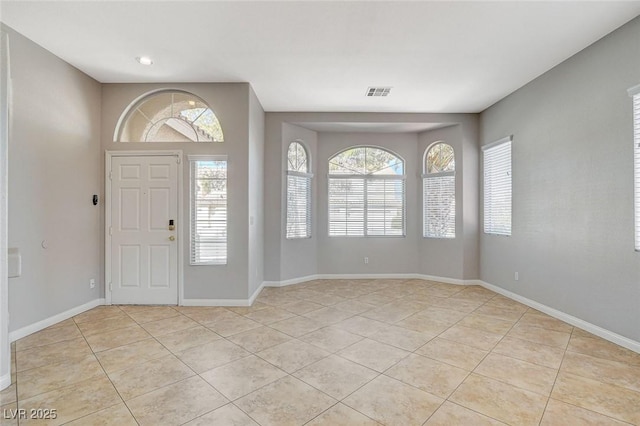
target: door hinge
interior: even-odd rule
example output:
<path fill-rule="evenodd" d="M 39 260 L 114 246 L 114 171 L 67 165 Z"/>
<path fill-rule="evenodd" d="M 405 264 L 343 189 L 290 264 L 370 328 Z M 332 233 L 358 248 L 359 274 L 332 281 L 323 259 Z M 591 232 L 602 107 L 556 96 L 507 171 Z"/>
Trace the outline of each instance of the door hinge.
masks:
<path fill-rule="evenodd" d="M 110 236 L 113 235 L 113 231 L 111 225 L 109 228 L 109 234 Z"/>
<path fill-rule="evenodd" d="M 177 156 L 176 159 L 177 164 L 180 164 L 181 162 L 181 157 L 179 156 Z"/>
<path fill-rule="evenodd" d="M 113 180 L 112 179 L 113 172 L 111 171 L 109 171 L 109 180 Z"/>
<path fill-rule="evenodd" d="M 112 291 L 112 282 L 109 282 L 109 290 Z"/>

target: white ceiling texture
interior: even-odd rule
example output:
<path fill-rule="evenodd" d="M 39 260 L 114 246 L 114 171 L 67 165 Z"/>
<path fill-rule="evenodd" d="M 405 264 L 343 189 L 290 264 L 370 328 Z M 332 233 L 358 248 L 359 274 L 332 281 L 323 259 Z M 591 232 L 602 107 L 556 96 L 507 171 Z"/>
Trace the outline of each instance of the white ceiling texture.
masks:
<path fill-rule="evenodd" d="M 563 1 L 533 2 L 511 1 L 333 1 L 226 1 L 2 1 L 0 5 L 0 20 L 100 82 L 250 82 L 266 111 L 479 112 L 640 14 L 640 1 Z M 389 86 L 393 89 L 388 97 L 364 97 L 368 86 Z M 145 54 L 154 60 L 153 66 L 141 66 L 134 58 Z"/>

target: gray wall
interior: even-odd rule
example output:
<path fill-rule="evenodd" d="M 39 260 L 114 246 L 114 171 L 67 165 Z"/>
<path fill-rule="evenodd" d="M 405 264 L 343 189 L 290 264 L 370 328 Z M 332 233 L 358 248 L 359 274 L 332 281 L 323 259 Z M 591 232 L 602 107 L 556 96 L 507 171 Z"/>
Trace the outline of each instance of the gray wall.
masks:
<path fill-rule="evenodd" d="M 418 202 L 418 167 L 420 163 L 417 153 L 417 135 L 413 133 L 332 133 L 320 132 L 318 139 L 318 166 L 317 170 L 318 198 L 316 213 L 318 218 L 318 269 L 321 274 L 357 274 L 414 273 L 418 272 L 418 242 L 422 239 L 420 223 L 421 203 Z M 406 237 L 328 237 L 328 159 L 344 149 L 358 145 L 371 145 L 387 149 L 405 160 L 406 188 Z M 364 263 L 364 256 L 369 257 L 369 264 Z"/>
<path fill-rule="evenodd" d="M 277 114 L 267 112 L 265 117 L 264 190 L 264 238 L 265 242 L 264 249 L 264 272 L 266 281 L 280 281 L 280 258 L 281 240 L 280 236 L 282 231 L 281 216 L 282 210 L 281 206 L 282 180 L 280 175 L 283 165 L 282 158 L 282 123 Z"/>
<path fill-rule="evenodd" d="M 249 219 L 249 244 L 249 286 L 248 295 L 251 296 L 262 284 L 264 277 L 264 186 L 263 182 L 264 170 L 264 147 L 265 113 L 254 91 L 250 87 L 249 94 L 249 158 L 248 162 L 249 186 L 247 193 L 248 197 Z"/>
<path fill-rule="evenodd" d="M 92 194 L 100 194 L 102 185 L 100 162 L 100 84 L 19 34 L 8 29 L 11 41 L 12 109 L 9 148 L 9 234 L 8 239 L 9 247 L 18 247 L 22 255 L 22 277 L 9 279 L 10 330 L 16 330 L 101 297 L 100 286 L 90 290 L 89 281 L 92 277 L 101 283 L 101 262 L 100 245 L 102 230 L 100 224 L 102 205 L 92 206 Z M 49 248 L 42 248 L 43 240 Z"/>
<path fill-rule="evenodd" d="M 181 239 L 184 251 L 184 299 L 246 299 L 249 294 L 249 169 L 249 135 L 250 87 L 249 83 L 195 83 L 188 84 L 103 84 L 102 89 L 102 149 L 110 150 L 182 150 L 185 156 L 183 180 L 184 207 Z M 141 95 L 162 88 L 172 88 L 188 91 L 200 97 L 210 105 L 219 119 L 224 133 L 225 143 L 186 144 L 182 143 L 123 143 L 113 142 L 117 121 L 128 105 Z M 228 155 L 228 264 L 217 266 L 189 266 L 189 231 L 188 227 L 189 207 L 189 169 L 186 156 L 191 154 Z M 259 158 L 259 139 L 254 135 L 256 158 Z M 259 132 L 260 122 L 256 116 L 254 132 Z"/>
<path fill-rule="evenodd" d="M 4 27 L 0 24 L 0 390 L 9 386 L 11 382 L 11 351 L 9 343 L 9 305 L 7 244 L 8 240 L 8 149 L 9 127 L 9 63 L 9 37 Z"/>
<path fill-rule="evenodd" d="M 278 113 L 267 113 L 265 131 L 264 193 L 265 197 L 264 208 L 265 232 L 264 258 L 265 276 L 265 281 L 279 281 L 304 277 L 317 274 L 317 217 L 315 213 L 315 207 L 317 203 L 317 182 L 318 178 L 316 173 L 317 141 L 317 133 L 302 127 L 294 125 L 282 120 L 283 115 Z M 311 158 L 311 168 L 314 175 L 312 182 L 312 223 L 311 238 L 287 240 L 285 231 L 286 217 L 286 154 L 289 144 L 296 140 L 301 141 L 307 149 Z"/>
<path fill-rule="evenodd" d="M 278 147 L 281 153 L 280 158 L 280 175 L 281 193 L 277 199 L 281 213 L 280 222 L 281 228 L 280 237 L 281 241 L 280 260 L 281 280 L 293 279 L 317 274 L 318 238 L 320 233 L 316 211 L 318 207 L 318 195 L 317 190 L 318 182 L 321 178 L 318 167 L 317 143 L 318 133 L 296 125 L 285 123 L 282 126 L 282 136 L 281 143 Z M 287 179 L 286 172 L 287 164 L 286 157 L 289 144 L 295 140 L 303 144 L 308 151 L 311 173 L 313 173 L 311 195 L 312 217 L 311 238 L 295 239 L 286 239 L 286 199 Z"/>
<path fill-rule="evenodd" d="M 265 167 L 265 279 L 269 281 L 283 281 L 315 274 L 371 274 L 418 273 L 460 279 L 474 279 L 478 277 L 477 207 L 478 195 L 477 116 L 473 114 L 390 114 L 368 113 L 267 113 Z M 395 152 L 406 160 L 407 173 L 407 236 L 403 238 L 352 238 L 328 237 L 327 172 L 327 159 L 339 151 L 350 146 L 365 144 L 382 146 Z M 459 164 L 457 174 L 458 182 L 457 205 L 459 226 L 456 239 L 452 241 L 422 239 L 422 188 L 421 184 L 422 162 L 424 151 L 430 142 L 445 139 L 454 146 Z M 312 203 L 313 225 L 312 238 L 304 240 L 286 240 L 284 229 L 286 217 L 286 181 L 284 160 L 288 144 L 295 139 L 301 139 L 311 152 L 314 180 Z M 414 133 L 316 132 L 302 126 L 314 127 L 314 123 L 447 123 L 451 127 L 418 134 Z M 363 259 L 369 256 L 369 264 L 365 265 Z"/>
<path fill-rule="evenodd" d="M 427 149 L 436 142 L 445 142 L 453 147 L 455 155 L 456 169 L 455 173 L 456 183 L 456 237 L 452 239 L 420 238 L 418 242 L 420 255 L 419 264 L 419 272 L 423 274 L 458 279 L 474 279 L 478 277 L 478 228 L 477 224 L 478 210 L 478 189 L 477 180 L 478 172 L 477 137 L 477 117 L 469 115 L 461 118 L 465 125 L 455 125 L 418 134 L 418 146 L 417 153 L 419 160 L 417 173 L 424 174 L 424 157 Z M 422 213 L 422 202 L 423 198 L 422 183 L 420 178 L 418 185 L 419 234 L 423 236 Z"/>
<path fill-rule="evenodd" d="M 481 235 L 481 279 L 632 339 L 640 341 L 640 253 L 634 252 L 633 195 L 633 150 L 632 105 L 626 89 L 640 83 L 640 19 L 635 19 L 535 80 L 487 110 L 481 116 L 481 145 L 513 134 L 512 154 L 513 176 L 513 206 L 512 237 Z M 516 270 L 520 276 L 519 282 L 514 280 Z"/>

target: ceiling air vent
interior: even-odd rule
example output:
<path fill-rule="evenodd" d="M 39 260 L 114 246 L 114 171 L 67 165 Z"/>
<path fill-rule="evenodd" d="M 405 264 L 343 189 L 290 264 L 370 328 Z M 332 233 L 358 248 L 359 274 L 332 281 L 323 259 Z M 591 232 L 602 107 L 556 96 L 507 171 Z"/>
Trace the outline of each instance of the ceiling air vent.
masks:
<path fill-rule="evenodd" d="M 367 97 L 385 97 L 389 95 L 391 88 L 392 87 L 368 87 L 366 94 Z"/>

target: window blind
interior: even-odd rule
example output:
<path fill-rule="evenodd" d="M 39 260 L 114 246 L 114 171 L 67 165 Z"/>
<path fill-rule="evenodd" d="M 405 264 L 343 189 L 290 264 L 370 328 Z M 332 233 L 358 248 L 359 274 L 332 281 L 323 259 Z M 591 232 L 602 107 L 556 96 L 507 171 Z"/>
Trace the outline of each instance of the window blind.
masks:
<path fill-rule="evenodd" d="M 190 263 L 194 265 L 222 265 L 227 263 L 227 160 L 203 159 L 190 161 L 191 169 L 191 232 Z"/>
<path fill-rule="evenodd" d="M 483 149 L 484 153 L 483 159 L 484 173 L 484 232 L 489 234 L 506 235 L 511 235 L 512 209 L 512 177 L 511 154 L 511 138 L 508 138 L 504 141 L 500 141 Z"/>
<path fill-rule="evenodd" d="M 449 172 L 432 175 L 426 175 L 423 179 L 423 236 L 430 238 L 455 238 L 455 177 L 453 172 Z"/>
<path fill-rule="evenodd" d="M 346 177 L 329 177 L 329 236 L 405 236 L 405 178 L 396 176 L 380 177 L 350 176 Z"/>
<path fill-rule="evenodd" d="M 405 183 L 404 179 L 390 178 L 366 178 L 366 196 L 367 202 L 366 207 L 366 234 L 369 236 L 400 236 L 404 235 L 404 203 Z"/>
<path fill-rule="evenodd" d="M 633 94 L 633 112 L 634 134 L 634 196 L 635 218 L 635 250 L 640 251 L 640 93 Z"/>
<path fill-rule="evenodd" d="M 290 239 L 299 238 L 307 238 L 311 236 L 311 177 L 305 175 L 288 172 L 287 179 L 287 214 L 286 221 L 287 225 L 286 232 L 286 238 Z"/>
<path fill-rule="evenodd" d="M 352 178 L 329 178 L 329 236 L 364 236 L 365 182 L 363 178 L 359 177 Z"/>

